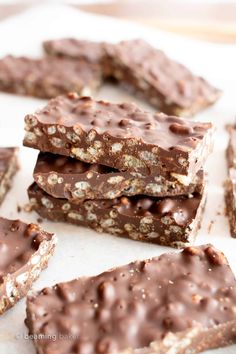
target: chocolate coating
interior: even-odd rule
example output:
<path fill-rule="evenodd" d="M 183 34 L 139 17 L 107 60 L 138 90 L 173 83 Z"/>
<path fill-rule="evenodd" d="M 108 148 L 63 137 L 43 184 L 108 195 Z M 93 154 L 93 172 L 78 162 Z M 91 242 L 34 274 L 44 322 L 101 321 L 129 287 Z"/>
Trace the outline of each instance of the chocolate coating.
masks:
<path fill-rule="evenodd" d="M 101 101 L 95 101 L 88 97 L 78 98 L 77 94 L 69 94 L 65 96 L 61 96 L 51 100 L 45 108 L 25 117 L 26 131 L 24 145 L 38 149 L 45 152 L 51 152 L 56 154 L 74 157 L 85 162 L 106 165 L 119 170 L 126 170 L 139 172 L 145 174 L 165 174 L 169 172 L 190 176 L 192 178 L 202 166 L 212 147 L 212 137 L 213 129 L 211 123 L 202 123 L 192 122 L 188 120 L 162 114 L 154 114 L 141 110 L 134 104 L 129 103 L 117 104 Z"/>
<path fill-rule="evenodd" d="M 55 246 L 56 240 L 55 236 L 42 230 L 37 224 L 26 224 L 18 220 L 8 220 L 0 217 L 0 314 L 1 314 L 11 307 L 22 297 L 28 292 L 33 282 L 39 275 L 42 269 L 46 267 L 49 258 L 53 252 Z"/>
<path fill-rule="evenodd" d="M 149 242 L 176 247 L 183 247 L 187 244 L 192 243 L 199 227 L 206 197 L 205 192 L 205 188 L 202 188 L 201 193 L 197 192 L 188 196 L 178 196 L 170 198 L 162 198 L 142 196 L 124 197 L 114 199 L 92 200 L 87 200 L 79 204 L 75 204 L 65 199 L 60 199 L 54 198 L 41 189 L 34 183 L 29 187 L 28 191 L 31 207 L 42 217 L 55 221 L 63 221 L 92 228 L 99 232 L 105 232 L 136 240 Z"/>
<path fill-rule="evenodd" d="M 159 257 L 147 260 L 134 262 L 111 270 L 94 277 L 85 277 L 73 280 L 69 282 L 57 284 L 51 288 L 46 288 L 32 296 L 28 297 L 27 304 L 27 325 L 31 333 L 37 335 L 53 335 L 54 341 L 41 338 L 34 342 L 37 348 L 43 354 L 53 350 L 60 354 L 70 353 L 93 354 L 103 354 L 126 353 L 125 349 L 135 350 L 150 346 L 150 342 L 156 342 L 156 349 L 148 353 L 162 353 L 158 349 L 167 344 L 165 337 L 171 334 L 179 334 L 189 331 L 193 335 L 186 335 L 184 342 L 176 348 L 172 340 L 173 349 L 172 353 L 188 353 L 182 350 L 194 337 L 199 335 L 199 328 L 205 331 L 192 351 L 195 353 L 218 346 L 224 346 L 236 340 L 235 333 L 229 329 L 226 333 L 222 329 L 229 324 L 235 328 L 236 320 L 235 306 L 236 300 L 236 285 L 235 278 L 223 254 L 210 245 L 205 245 L 198 247 L 188 247 L 180 253 L 164 254 Z M 213 329 L 217 335 L 215 340 L 206 340 Z M 71 340 L 58 339 L 63 335 L 67 336 L 71 335 Z"/>
<path fill-rule="evenodd" d="M 98 66 L 82 61 L 76 61 L 68 59 L 48 57 L 40 59 L 34 59 L 23 57 L 8 56 L 0 60 L 0 91 L 43 98 L 51 98 L 67 92 L 74 91 L 81 95 L 90 94 L 100 86 L 101 80 L 101 75 L 100 68 Z"/>
<path fill-rule="evenodd" d="M 13 147 L 11 148 L 2 148 L 4 147 L 0 148 L 0 205 L 2 202 L 6 194 L 10 188 L 12 183 L 12 180 L 14 176 L 18 169 L 18 160 L 17 158 L 18 148 Z"/>
<path fill-rule="evenodd" d="M 73 38 L 61 38 L 63 39 L 58 39 L 46 41 L 42 44 L 45 51 L 48 55 L 54 56 L 65 57 L 76 59 L 83 60 L 93 63 L 99 64 L 103 57 L 103 52 L 102 43 L 84 40 L 80 40 Z"/>
<path fill-rule="evenodd" d="M 126 171 L 122 172 L 103 165 L 95 164 L 90 164 L 65 156 L 47 153 L 40 153 L 37 160 L 33 175 L 35 181 L 39 187 L 55 198 L 65 198 L 74 203 L 81 203 L 81 201 L 88 199 L 113 199 L 122 196 L 129 196 L 141 194 L 152 196 L 156 196 L 163 197 L 188 194 L 201 189 L 204 175 L 202 170 L 198 172 L 197 176 L 189 185 L 185 185 L 169 174 L 166 176 L 146 176 L 138 173 Z"/>
<path fill-rule="evenodd" d="M 169 58 L 161 51 L 153 47 L 143 40 L 139 39 L 135 40 L 123 41 L 117 44 L 104 44 L 105 55 L 104 58 L 104 71 L 106 75 L 115 78 L 125 86 L 137 92 L 151 103 L 151 104 L 167 114 L 189 116 L 214 103 L 220 97 L 220 91 L 212 86 L 204 79 L 195 75 L 183 65 Z"/>

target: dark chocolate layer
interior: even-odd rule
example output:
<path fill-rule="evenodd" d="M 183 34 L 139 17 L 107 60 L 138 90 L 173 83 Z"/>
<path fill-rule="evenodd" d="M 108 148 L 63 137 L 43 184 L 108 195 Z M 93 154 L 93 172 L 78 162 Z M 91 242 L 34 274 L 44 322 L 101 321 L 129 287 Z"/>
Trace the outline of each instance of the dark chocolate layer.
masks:
<path fill-rule="evenodd" d="M 65 57 L 82 60 L 92 63 L 96 64 L 100 64 L 102 60 L 103 56 L 103 52 L 102 43 L 85 40 L 81 40 L 73 38 L 63 38 L 61 39 L 57 39 L 45 41 L 43 44 L 44 49 L 48 55 L 54 56 Z"/>
<path fill-rule="evenodd" d="M 185 185 L 169 174 L 166 176 L 146 176 L 139 173 L 126 171 L 122 172 L 103 165 L 94 164 L 90 164 L 65 156 L 47 153 L 40 153 L 33 173 L 35 182 L 45 191 L 52 196 L 56 198 L 65 198 L 74 203 L 79 203 L 86 199 L 113 199 L 121 196 L 145 195 L 163 197 L 188 194 L 192 193 L 197 190 L 201 190 L 204 176 L 203 170 L 200 170 L 195 178 L 190 184 Z"/>
<path fill-rule="evenodd" d="M 162 114 L 154 114 L 141 110 L 134 104 L 127 103 L 117 104 L 101 101 L 95 101 L 88 97 L 79 98 L 76 94 L 69 94 L 65 96 L 61 96 L 51 100 L 47 106 L 33 114 L 27 115 L 25 119 L 26 127 L 26 133 L 23 145 L 38 149 L 45 152 L 51 152 L 56 154 L 74 157 L 85 162 L 106 165 L 119 170 L 126 170 L 139 172 L 145 174 L 165 174 L 169 172 L 188 176 L 192 178 L 202 166 L 212 148 L 212 137 L 213 129 L 211 123 L 199 123 Z"/>
<path fill-rule="evenodd" d="M 115 78 L 124 85 L 139 93 L 153 105 L 162 111 L 168 114 L 189 116 L 214 103 L 220 97 L 220 91 L 215 88 L 202 78 L 195 75 L 183 65 L 169 58 L 161 51 L 153 47 L 143 40 L 139 39 L 135 40 L 123 41 L 117 44 L 104 44 L 105 55 L 104 64 L 104 71 L 106 75 Z"/>
<path fill-rule="evenodd" d="M 42 230 L 37 224 L 26 224 L 18 220 L 8 220 L 0 217 L 0 314 L 1 314 L 16 303 L 19 299 L 27 294 L 33 282 L 39 275 L 42 269 L 46 267 L 49 258 L 52 254 L 55 246 L 56 240 L 55 236 Z"/>
<path fill-rule="evenodd" d="M 185 245 L 193 242 L 197 231 L 200 225 L 202 213 L 206 200 L 205 189 L 203 187 L 201 193 L 196 193 L 185 196 L 181 196 L 169 198 L 159 198 L 143 196 L 123 197 L 114 199 L 92 200 L 87 200 L 79 204 L 70 203 L 67 199 L 60 199 L 54 198 L 41 189 L 34 183 L 29 187 L 28 192 L 30 203 L 35 211 L 43 217 L 55 221 L 63 221 L 92 228 L 99 232 L 105 232 L 137 240 L 172 246 L 173 247 L 184 247 Z"/>
<path fill-rule="evenodd" d="M 19 168 L 17 155 L 18 151 L 18 148 L 13 147 L 9 148 L 5 148 L 1 147 L 0 150 L 0 205 L 2 202 L 6 194 L 10 188 L 12 184 L 12 179 L 15 174 Z"/>
<path fill-rule="evenodd" d="M 31 333 L 40 338 L 34 342 L 40 353 L 45 354 L 53 350 L 58 354 L 73 353 L 90 354 L 139 353 L 138 349 L 147 348 L 153 341 L 152 350 L 143 353 L 167 353 L 160 350 L 164 347 L 173 347 L 169 353 L 184 354 L 193 342 L 192 353 L 198 353 L 204 350 L 227 345 L 236 340 L 236 336 L 234 332 L 236 321 L 235 305 L 236 301 L 236 281 L 225 256 L 211 245 L 206 245 L 198 247 L 188 247 L 180 253 L 164 254 L 159 257 L 147 260 L 134 262 L 111 270 L 94 277 L 84 277 L 65 283 L 58 284 L 51 288 L 46 288 L 27 299 L 27 325 Z M 181 333 L 185 334 L 181 342 Z M 70 340 L 63 339 L 70 336 Z M 194 343 L 195 338 L 199 340 Z"/>
<path fill-rule="evenodd" d="M 100 86 L 101 80 L 101 72 L 99 66 L 81 61 L 76 61 L 68 59 L 48 57 L 40 59 L 34 59 L 23 57 L 8 56 L 0 60 L 0 91 L 43 98 L 51 98 L 67 92 L 74 91 L 81 95 L 89 95 Z"/>

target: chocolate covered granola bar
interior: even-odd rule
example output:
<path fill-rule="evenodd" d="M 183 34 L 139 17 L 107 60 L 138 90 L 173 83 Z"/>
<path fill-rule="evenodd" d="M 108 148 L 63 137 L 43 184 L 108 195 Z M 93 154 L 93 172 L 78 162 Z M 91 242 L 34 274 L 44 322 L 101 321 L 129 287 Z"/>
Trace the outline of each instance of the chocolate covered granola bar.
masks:
<path fill-rule="evenodd" d="M 51 98 L 67 92 L 74 91 L 81 95 L 91 95 L 100 86 L 101 80 L 101 71 L 97 65 L 84 62 L 78 62 L 71 59 L 47 57 L 40 59 L 35 59 L 23 57 L 8 56 L 0 60 L 0 91 L 17 94 L 33 96 L 41 98 Z"/>
<path fill-rule="evenodd" d="M 4 199 L 6 194 L 10 188 L 12 184 L 12 180 L 18 169 L 19 168 L 17 155 L 18 151 L 18 148 L 14 147 L 5 148 L 1 147 L 0 148 L 0 204 L 2 203 Z"/>
<path fill-rule="evenodd" d="M 203 78 L 195 75 L 183 65 L 167 57 L 162 51 L 158 50 L 143 40 L 138 39 L 136 40 L 123 41 L 117 44 L 104 44 L 105 55 L 104 58 L 104 72 L 106 76 L 114 78 L 130 89 L 138 93 L 142 96 L 156 108 L 165 113 L 172 115 L 189 116 L 193 115 L 204 108 L 214 103 L 220 96 L 220 91 L 214 87 Z"/>
<path fill-rule="evenodd" d="M 56 242 L 56 237 L 51 233 L 44 232 L 37 224 L 27 224 L 18 220 L 10 220 L 0 217 L 0 314 L 2 314 L 27 294 L 32 285 L 33 281 L 37 279 L 40 273 L 47 265 L 49 259 L 53 253 Z"/>
<path fill-rule="evenodd" d="M 228 345 L 236 341 L 236 316 L 235 312 L 236 292 L 236 282 L 225 255 L 210 245 L 206 245 L 198 247 L 187 247 L 181 253 L 164 254 L 158 257 L 142 261 L 136 261 L 124 266 L 116 268 L 93 277 L 84 277 L 46 288 L 28 297 L 27 302 L 27 318 L 26 323 L 30 332 L 35 338 L 34 343 L 38 352 L 42 354 L 53 352 L 60 354 L 70 353 L 103 354 L 176 354 L 199 353 L 205 350 Z"/>
<path fill-rule="evenodd" d="M 62 221 L 91 228 L 99 232 L 105 232 L 136 240 L 149 242 L 174 247 L 182 247 L 193 243 L 201 221 L 206 198 L 206 191 L 204 186 L 200 192 L 196 192 L 191 195 L 161 198 L 143 196 L 123 197 L 113 199 L 87 200 L 78 204 L 74 204 L 66 199 L 60 199 L 52 197 L 41 189 L 34 183 L 29 187 L 28 192 L 31 207 L 42 217 L 54 221 Z"/>
<path fill-rule="evenodd" d="M 47 106 L 25 117 L 25 128 L 26 132 L 23 145 L 47 152 L 73 157 L 85 162 L 102 164 L 123 171 L 133 171 L 148 175 L 164 175 L 168 172 L 184 184 L 189 184 L 196 174 L 200 170 L 212 148 L 213 141 L 212 137 L 213 131 L 211 123 L 204 123 L 194 122 L 181 118 L 143 111 L 134 104 L 129 103 L 117 104 L 101 101 L 96 101 L 88 97 L 79 98 L 75 93 L 64 96 L 60 96 L 50 101 Z"/>

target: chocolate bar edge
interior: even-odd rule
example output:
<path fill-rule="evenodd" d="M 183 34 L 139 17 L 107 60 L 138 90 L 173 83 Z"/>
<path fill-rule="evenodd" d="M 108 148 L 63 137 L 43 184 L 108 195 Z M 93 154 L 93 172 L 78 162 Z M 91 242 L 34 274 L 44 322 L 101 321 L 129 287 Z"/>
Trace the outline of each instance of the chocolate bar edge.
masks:
<path fill-rule="evenodd" d="M 28 261 L 23 266 L 13 273 L 8 273 L 3 276 L 3 281 L 0 285 L 0 315 L 15 305 L 22 297 L 26 296 L 28 292 L 32 286 L 33 282 L 37 279 L 42 271 L 47 267 L 49 259 L 53 255 L 54 251 L 57 241 L 57 237 L 52 233 L 47 232 L 42 229 L 35 224 L 27 224 L 30 225 L 36 226 L 40 234 L 51 236 L 49 240 L 43 240 L 40 244 L 38 250 L 34 252 Z"/>
<path fill-rule="evenodd" d="M 59 222 L 64 222 L 91 228 L 100 233 L 103 232 L 134 240 L 159 244 L 176 248 L 181 248 L 193 244 L 202 221 L 202 217 L 205 206 L 207 194 L 206 186 L 204 187 L 194 218 L 186 225 L 181 230 L 181 227 L 177 225 L 172 225 L 171 233 L 168 224 L 161 223 L 160 219 L 150 218 L 152 219 L 140 217 L 136 226 L 134 224 L 134 217 L 129 219 L 129 217 L 119 213 L 111 207 L 106 213 L 102 212 L 97 207 L 97 215 L 93 208 L 89 211 L 86 211 L 87 205 L 82 207 L 86 213 L 90 213 L 89 219 L 85 220 L 83 215 L 77 213 L 66 199 L 62 207 L 64 210 L 57 211 L 53 202 L 59 200 L 50 196 L 42 190 L 43 194 L 43 198 L 37 201 L 37 196 L 33 190 L 36 183 L 33 183 L 28 189 L 28 194 L 32 210 L 36 211 L 40 216 L 49 220 Z M 74 204 L 75 208 L 81 206 L 78 204 Z M 161 236 L 159 233 L 162 227 L 163 228 Z M 48 208 L 50 204 L 54 205 L 52 208 Z M 164 234 L 164 229 L 170 233 Z M 118 216 L 115 223 L 113 218 Z M 157 224 L 159 226 L 158 233 L 156 228 Z M 144 218 L 146 223 L 141 223 Z M 91 204 L 96 201 L 91 200 Z M 37 187 L 39 192 L 41 188 Z"/>
<path fill-rule="evenodd" d="M 15 175 L 20 168 L 18 157 L 19 148 L 17 147 L 13 147 L 9 149 L 11 149 L 13 150 L 13 154 L 9 161 L 9 164 L 8 169 L 6 169 L 5 173 L 3 173 L 2 177 L 0 180 L 0 205 L 1 205 L 5 198 L 8 192 L 11 188 L 12 187 L 13 179 Z"/>

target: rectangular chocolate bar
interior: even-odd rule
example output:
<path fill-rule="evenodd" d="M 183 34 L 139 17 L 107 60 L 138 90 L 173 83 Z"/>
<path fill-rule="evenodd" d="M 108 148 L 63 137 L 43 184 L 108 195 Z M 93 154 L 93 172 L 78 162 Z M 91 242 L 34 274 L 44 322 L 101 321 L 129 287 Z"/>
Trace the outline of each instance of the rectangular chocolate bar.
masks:
<path fill-rule="evenodd" d="M 226 151 L 226 158 L 228 169 L 232 168 L 236 169 L 236 125 L 229 125 L 228 124 L 227 129 L 229 136 L 229 140 L 228 145 Z"/>
<path fill-rule="evenodd" d="M 230 168 L 228 172 L 228 177 L 226 181 L 224 186 L 225 190 L 225 198 L 226 210 L 226 214 L 228 218 L 230 228 L 230 232 L 232 237 L 236 238 L 236 169 L 232 168 Z"/>
<path fill-rule="evenodd" d="M 45 152 L 50 152 L 61 155 L 70 156 L 85 162 L 102 164 L 123 171 L 133 171 L 145 174 L 162 175 L 170 172 L 183 183 L 188 184 L 203 165 L 212 148 L 213 142 L 212 138 L 213 130 L 211 123 L 202 123 L 190 121 L 186 119 L 147 112 L 140 109 L 134 104 L 129 103 L 117 104 L 101 101 L 96 101 L 88 97 L 79 98 L 76 94 L 69 94 L 65 96 L 60 96 L 50 101 L 47 106 L 25 117 L 25 132 L 24 145 Z"/>
<path fill-rule="evenodd" d="M 113 199 L 122 196 L 130 196 L 143 194 L 149 196 L 166 197 L 193 193 L 195 191 L 201 191 L 203 183 L 204 174 L 202 170 L 199 171 L 192 183 L 185 185 L 169 174 L 165 177 L 161 176 L 143 175 L 139 173 L 126 171 L 122 172 L 106 166 L 97 164 L 90 164 L 65 156 L 47 153 L 40 153 L 37 160 L 33 175 L 35 181 L 39 187 L 55 198 L 63 198 L 67 199 L 73 203 L 80 203 L 84 200 L 89 199 Z"/>
<path fill-rule="evenodd" d="M 0 217 L 0 314 L 1 314 L 14 305 L 20 299 L 27 294 L 32 285 L 33 281 L 37 279 L 40 273 L 47 265 L 49 259 L 53 253 L 56 242 L 56 237 L 51 233 L 44 232 L 37 224 L 26 224 L 18 220 L 9 220 Z"/>
<path fill-rule="evenodd" d="M 91 228 L 99 232 L 105 232 L 132 239 L 175 247 L 183 247 L 193 242 L 200 225 L 206 198 L 205 187 L 202 191 L 186 196 L 181 196 L 162 198 L 142 196 L 124 197 L 113 199 L 87 200 L 79 204 L 74 204 L 66 199 L 58 199 L 51 196 L 38 187 L 36 182 L 29 187 L 28 192 L 31 207 L 42 217 L 54 221 L 62 221 Z"/>
<path fill-rule="evenodd" d="M 106 76 L 113 77 L 124 85 L 140 94 L 154 106 L 164 113 L 183 116 L 191 116 L 206 107 L 214 103 L 220 96 L 221 92 L 201 77 L 195 75 L 183 65 L 169 58 L 161 51 L 153 47 L 143 40 L 139 39 L 135 40 L 123 41 L 117 44 L 104 44 L 104 72 Z"/>
<path fill-rule="evenodd" d="M 102 43 L 85 40 L 83 40 L 72 38 L 64 38 L 58 39 L 50 40 L 43 42 L 43 47 L 45 51 L 48 55 L 69 58 L 79 60 L 83 60 L 95 64 L 100 64 L 102 60 L 104 51 L 103 50 L 103 45 Z"/>
<path fill-rule="evenodd" d="M 229 134 L 229 140 L 228 145 L 226 151 L 226 158 L 228 169 L 228 177 L 226 181 L 224 186 L 225 190 L 225 194 L 226 214 L 229 220 L 230 232 L 232 237 L 236 238 L 236 126 L 231 125 L 226 128 Z"/>
<path fill-rule="evenodd" d="M 96 65 L 89 63 L 62 58 L 58 58 L 48 57 L 40 59 L 34 59 L 23 57 L 8 56 L 0 60 L 0 91 L 17 94 L 33 96 L 41 98 L 51 98 L 67 92 L 74 91 L 81 95 L 89 95 L 100 86 L 101 80 L 101 69 Z"/>
<path fill-rule="evenodd" d="M 12 183 L 12 180 L 18 169 L 19 168 L 17 155 L 18 151 L 18 148 L 14 147 L 6 148 L 0 147 L 0 204 L 2 203 L 6 194 L 10 188 Z"/>
<path fill-rule="evenodd" d="M 163 254 L 159 257 L 141 261 L 136 261 L 92 277 L 83 277 L 46 288 L 28 297 L 27 302 L 27 316 L 26 323 L 33 338 L 37 351 L 42 354 L 54 352 L 58 354 L 72 353 L 101 354 L 183 354 L 192 353 L 196 354 L 206 350 L 229 345 L 236 341 L 236 314 L 235 310 L 236 296 L 236 281 L 225 256 L 211 245 L 204 245 L 199 247 L 187 247 L 181 253 Z"/>

